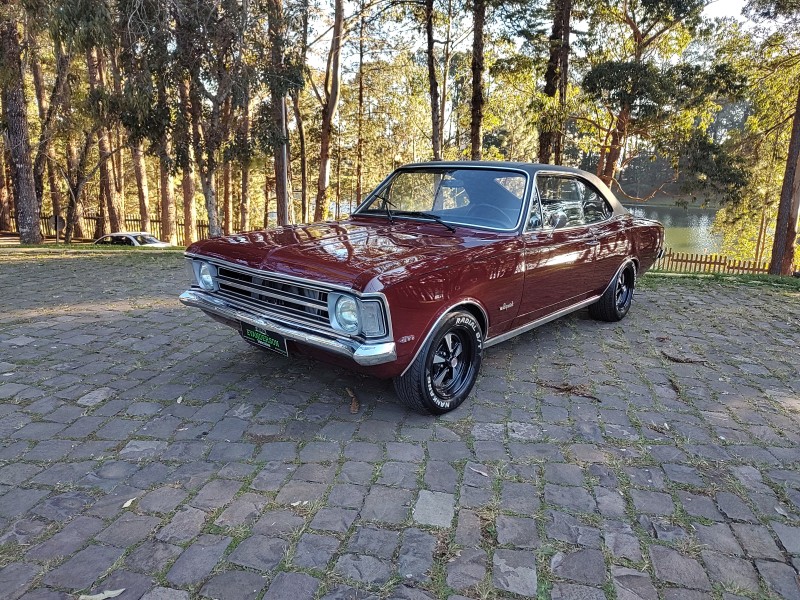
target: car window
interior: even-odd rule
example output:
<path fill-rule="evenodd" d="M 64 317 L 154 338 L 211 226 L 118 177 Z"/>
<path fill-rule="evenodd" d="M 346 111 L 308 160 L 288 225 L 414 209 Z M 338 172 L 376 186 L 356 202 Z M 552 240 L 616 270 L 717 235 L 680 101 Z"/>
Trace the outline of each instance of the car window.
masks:
<path fill-rule="evenodd" d="M 431 167 L 398 171 L 360 207 L 356 214 L 384 214 L 392 218 L 415 219 L 437 218 L 449 223 L 508 230 L 517 227 L 523 206 L 527 179 L 526 174 L 500 169 Z"/>
<path fill-rule="evenodd" d="M 95 243 L 98 244 L 103 245 L 107 245 L 112 243 L 112 239 L 108 236 L 104 236 L 96 241 Z"/>
<path fill-rule="evenodd" d="M 613 212 L 608 202 L 598 190 L 587 181 L 570 176 L 552 175 L 539 175 L 536 180 L 537 188 L 541 202 L 544 227 L 556 228 L 580 226 L 595 223 L 610 217 Z"/>

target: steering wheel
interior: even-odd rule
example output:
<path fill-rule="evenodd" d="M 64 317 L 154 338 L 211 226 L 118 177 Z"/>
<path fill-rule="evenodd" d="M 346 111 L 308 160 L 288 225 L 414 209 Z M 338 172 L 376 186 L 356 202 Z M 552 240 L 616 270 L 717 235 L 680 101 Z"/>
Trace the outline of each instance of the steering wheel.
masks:
<path fill-rule="evenodd" d="M 508 225 L 508 217 L 502 209 L 490 204 L 479 204 L 470 210 L 469 215 L 474 217 L 498 222 L 504 225 Z"/>

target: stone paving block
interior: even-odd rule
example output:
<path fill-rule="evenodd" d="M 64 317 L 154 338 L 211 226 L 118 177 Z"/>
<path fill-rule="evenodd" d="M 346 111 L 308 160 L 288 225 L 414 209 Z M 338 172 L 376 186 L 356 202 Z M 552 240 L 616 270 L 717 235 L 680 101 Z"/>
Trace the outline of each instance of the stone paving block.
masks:
<path fill-rule="evenodd" d="M 427 581 L 433 565 L 433 557 L 437 542 L 435 537 L 429 533 L 415 528 L 409 528 L 404 530 L 398 558 L 398 573 L 405 582 L 420 581 Z"/>
<path fill-rule="evenodd" d="M 585 525 L 575 517 L 559 511 L 550 510 L 546 512 L 545 529 L 547 536 L 554 539 L 573 544 L 595 548 L 600 548 L 600 531 L 596 528 Z"/>
<path fill-rule="evenodd" d="M 595 486 L 593 489 L 595 496 L 598 510 L 603 516 L 608 518 L 623 517 L 625 514 L 625 502 L 624 498 L 618 490 L 614 490 L 599 486 Z"/>
<path fill-rule="evenodd" d="M 464 590 L 477 584 L 482 581 L 486 573 L 486 568 L 487 556 L 484 550 L 476 548 L 465 548 L 454 558 L 448 562 L 446 569 L 447 573 L 446 578 L 447 584 L 452 588 L 458 591 Z"/>
<path fill-rule="evenodd" d="M 263 596 L 263 600 L 283 600 L 290 598 L 293 600 L 313 600 L 320 585 L 320 581 L 312 576 L 303 573 L 281 572 L 272 581 L 267 591 Z"/>
<path fill-rule="evenodd" d="M 338 549 L 340 544 L 339 540 L 332 536 L 322 535 L 311 533 L 306 533 L 299 539 L 292 561 L 294 564 L 300 567 L 325 570 L 328 563 Z"/>
<path fill-rule="evenodd" d="M 141 600 L 189 600 L 189 594 L 187 591 L 170 588 L 160 587 L 156 587 L 151 590 L 142 596 Z"/>
<path fill-rule="evenodd" d="M 170 486 L 164 486 L 150 492 L 138 501 L 137 505 L 139 509 L 146 512 L 166 514 L 172 512 L 188 495 L 186 491 Z"/>
<path fill-rule="evenodd" d="M 15 488 L 0 497 L 0 516 L 8 518 L 16 517 L 24 514 L 35 505 L 43 498 L 47 496 L 49 492 L 45 490 L 20 488 Z"/>
<path fill-rule="evenodd" d="M 388 562 L 369 555 L 343 554 L 337 561 L 333 571 L 346 578 L 370 585 L 381 585 L 386 583 L 389 579 L 391 575 L 391 564 Z"/>
<path fill-rule="evenodd" d="M 200 592 L 202 596 L 219 600 L 255 600 L 261 591 L 266 585 L 264 578 L 255 573 L 244 571 L 235 570 L 223 572 L 214 576 L 202 587 Z"/>
<path fill-rule="evenodd" d="M 378 596 L 362 590 L 345 585 L 338 585 L 331 588 L 320 600 L 379 600 Z M 394 594 L 391 598 L 401 597 Z"/>
<path fill-rule="evenodd" d="M 551 591 L 551 600 L 606 600 L 606 596 L 603 591 L 597 588 L 575 584 L 563 583 L 555 583 Z M 617 596 L 622 600 L 628 600 L 628 599 Z"/>
<path fill-rule="evenodd" d="M 226 505 L 230 502 L 242 486 L 241 482 L 233 480 L 215 479 L 206 484 L 190 502 L 191 505 L 202 510 L 211 511 Z"/>
<path fill-rule="evenodd" d="M 602 552 L 592 549 L 587 549 L 569 553 L 559 552 L 553 556 L 550 562 L 550 568 L 554 575 L 580 583 L 599 585 L 605 581 L 606 569 Z"/>
<path fill-rule="evenodd" d="M 518 548 L 538 548 L 541 544 L 537 529 L 537 523 L 535 519 L 522 517 L 515 517 L 503 515 L 498 515 L 496 519 L 496 526 L 495 526 L 498 544 L 503 545 L 509 545 Z"/>
<path fill-rule="evenodd" d="M 93 504 L 95 498 L 86 492 L 78 491 L 72 491 L 47 498 L 31 510 L 31 513 L 51 521 L 61 522 L 66 521 Z"/>
<path fill-rule="evenodd" d="M 39 572 L 39 568 L 33 565 L 19 562 L 13 562 L 4 566 L 0 571 L 0 589 L 3 590 L 4 597 L 10 600 L 16 600 L 22 596 L 28 589 Z"/>
<path fill-rule="evenodd" d="M 771 522 L 772 529 L 776 533 L 784 548 L 791 554 L 800 554 L 800 527 L 792 527 L 776 521 Z"/>
<path fill-rule="evenodd" d="M 703 550 L 701 555 L 708 574 L 711 580 L 729 586 L 733 586 L 756 593 L 759 589 L 758 575 L 750 562 L 740 558 L 730 557 L 708 550 Z"/>
<path fill-rule="evenodd" d="M 192 539 L 200 533 L 206 521 L 207 515 L 204 511 L 190 506 L 184 506 L 178 510 L 171 521 L 160 529 L 154 536 L 161 541 L 176 544 L 184 543 Z"/>
<path fill-rule="evenodd" d="M 316 514 L 310 525 L 311 529 L 344 533 L 348 530 L 358 515 L 358 511 L 352 509 L 336 508 L 322 508 Z"/>
<path fill-rule="evenodd" d="M 658 595 L 649 575 L 645 572 L 638 571 L 634 569 L 617 566 L 612 566 L 611 573 L 617 600 L 658 600 Z"/>
<path fill-rule="evenodd" d="M 667 493 L 655 492 L 645 490 L 631 489 L 629 492 L 631 496 L 634 506 L 638 512 L 650 515 L 672 515 L 675 509 L 672 498 Z"/>
<path fill-rule="evenodd" d="M 426 490 L 421 490 L 418 498 L 413 510 L 413 517 L 416 522 L 425 525 L 448 528 L 451 524 L 454 516 L 454 505 L 455 499 L 453 495 L 440 492 L 433 492 Z"/>
<path fill-rule="evenodd" d="M 289 481 L 279 491 L 275 499 L 275 503 L 295 506 L 301 503 L 309 504 L 321 499 L 327 488 L 326 484 L 297 481 Z"/>
<path fill-rule="evenodd" d="M 277 510 L 263 513 L 261 517 L 252 528 L 253 532 L 265 535 L 270 537 L 275 536 L 285 536 L 292 533 L 304 525 L 305 520 L 301 517 L 288 510 Z"/>
<path fill-rule="evenodd" d="M 358 528 L 350 539 L 348 547 L 348 551 L 357 554 L 368 554 L 385 559 L 390 559 L 393 555 L 399 543 L 399 532 L 386 530 L 371 526 L 364 526 Z"/>
<path fill-rule="evenodd" d="M 694 525 L 697 541 L 702 544 L 708 549 L 715 550 L 730 555 L 741 556 L 744 552 L 727 524 L 720 523 L 707 526 L 698 523 Z"/>
<path fill-rule="evenodd" d="M 161 522 L 159 518 L 150 516 L 139 515 L 132 513 L 126 512 L 94 538 L 98 541 L 119 547 L 124 548 L 131 546 L 147 538 L 150 534 Z"/>
<path fill-rule="evenodd" d="M 498 549 L 493 554 L 493 583 L 495 587 L 501 590 L 527 597 L 536 597 L 538 582 L 536 568 L 536 553 L 527 551 Z"/>
<path fill-rule="evenodd" d="M 302 481 L 328 484 L 333 481 L 338 466 L 334 464 L 329 465 L 325 465 L 317 463 L 309 463 L 298 466 L 292 475 L 292 479 Z"/>
<path fill-rule="evenodd" d="M 800 599 L 800 584 L 795 569 L 785 563 L 759 560 L 756 560 L 756 567 L 759 573 L 766 583 L 767 589 L 788 600 L 796 600 Z"/>
<path fill-rule="evenodd" d="M 467 509 L 461 509 L 458 513 L 458 517 L 455 535 L 455 540 L 457 544 L 464 546 L 479 546 L 481 542 L 481 521 L 475 512 Z"/>
<path fill-rule="evenodd" d="M 361 518 L 366 521 L 374 521 L 397 524 L 405 522 L 408 516 L 413 496 L 413 493 L 407 490 L 373 486 L 367 496 L 361 511 Z"/>
<path fill-rule="evenodd" d="M 126 557 L 125 562 L 126 567 L 130 570 L 150 575 L 157 573 L 164 570 L 169 565 L 180 555 L 183 549 L 179 546 L 158 541 L 150 541 L 148 540 L 137 547 Z"/>
<path fill-rule="evenodd" d="M 728 492 L 718 492 L 716 496 L 717 505 L 723 514 L 730 519 L 736 521 L 741 521 L 753 523 L 757 520 L 751 509 L 737 496 Z"/>
<path fill-rule="evenodd" d="M 368 462 L 358 461 L 347 461 L 343 464 L 337 479 L 344 483 L 365 485 L 370 483 L 374 472 L 374 466 Z"/>
<path fill-rule="evenodd" d="M 251 483 L 251 488 L 260 491 L 275 491 L 279 490 L 288 477 L 291 476 L 296 469 L 296 465 L 290 463 L 276 462 L 268 462 L 260 472 L 256 476 Z"/>
<path fill-rule="evenodd" d="M 34 546 L 25 555 L 32 560 L 47 561 L 63 556 L 69 556 L 84 546 L 87 541 L 104 528 L 104 524 L 102 520 L 93 517 L 79 516 L 70 522 L 62 529 L 51 537 Z"/>
<path fill-rule="evenodd" d="M 122 549 L 109 546 L 91 545 L 71 556 L 71 558 L 46 574 L 42 581 L 47 585 L 72 590 L 79 590 L 90 587 L 123 553 Z"/>
<path fill-rule="evenodd" d="M 705 572 L 696 559 L 687 557 L 674 550 L 662 546 L 652 545 L 650 549 L 650 555 L 656 577 L 664 581 L 694 589 L 711 590 L 711 585 Z"/>
<path fill-rule="evenodd" d="M 540 502 L 538 496 L 538 490 L 532 484 L 505 481 L 502 484 L 500 500 L 500 509 L 524 515 L 530 515 L 536 512 L 540 506 Z"/>
<path fill-rule="evenodd" d="M 362 506 L 368 490 L 367 486 L 362 486 L 350 484 L 336 484 L 331 489 L 328 496 L 328 504 L 332 506 L 358 509 Z"/>
<path fill-rule="evenodd" d="M 203 534 L 180 555 L 166 575 L 166 580 L 173 585 L 180 586 L 193 585 L 199 583 L 205 579 L 220 560 L 231 541 L 231 538 L 217 535 Z"/>
<path fill-rule="evenodd" d="M 92 587 L 90 591 L 93 595 L 109 590 L 123 590 L 125 591 L 116 597 L 121 600 L 140 600 L 142 596 L 152 588 L 154 583 L 150 577 L 139 573 L 135 573 L 123 570 L 115 570 L 99 584 Z"/>
<path fill-rule="evenodd" d="M 245 493 L 234 500 L 220 515 L 215 521 L 216 525 L 224 527 L 235 527 L 243 525 L 249 526 L 253 524 L 259 517 L 263 508 L 268 504 L 268 498 L 259 494 L 251 493 Z"/>
<path fill-rule="evenodd" d="M 271 538 L 261 535 L 254 535 L 243 540 L 228 557 L 228 561 L 234 564 L 264 572 L 273 570 L 284 558 L 288 545 L 285 540 L 277 538 Z"/>
<path fill-rule="evenodd" d="M 783 557 L 782 553 L 776 544 L 769 530 L 765 527 L 758 525 L 735 523 L 731 527 L 739 540 L 747 555 L 753 558 L 763 558 L 781 561 Z"/>
<path fill-rule="evenodd" d="M 380 473 L 377 483 L 381 485 L 411 489 L 415 489 L 418 487 L 417 482 L 417 465 L 412 463 L 392 462 L 386 462 L 381 466 Z"/>

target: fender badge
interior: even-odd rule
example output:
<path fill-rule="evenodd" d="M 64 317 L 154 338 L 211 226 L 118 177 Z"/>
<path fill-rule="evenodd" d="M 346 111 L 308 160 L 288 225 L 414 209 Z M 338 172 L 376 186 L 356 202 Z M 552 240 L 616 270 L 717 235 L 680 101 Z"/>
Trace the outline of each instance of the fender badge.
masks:
<path fill-rule="evenodd" d="M 511 301 L 513 302 L 507 302 L 500 306 L 499 309 L 500 311 L 504 311 L 513 307 L 515 302 Z"/>
<path fill-rule="evenodd" d="M 406 335 L 408 336 L 404 336 L 397 341 L 400 343 L 405 343 L 410 342 L 415 340 L 415 336 L 411 335 Z"/>

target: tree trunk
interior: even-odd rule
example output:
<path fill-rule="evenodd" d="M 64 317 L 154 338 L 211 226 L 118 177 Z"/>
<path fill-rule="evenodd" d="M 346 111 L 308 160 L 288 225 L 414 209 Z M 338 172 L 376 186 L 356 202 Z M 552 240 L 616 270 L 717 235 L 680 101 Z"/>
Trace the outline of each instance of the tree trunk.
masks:
<path fill-rule="evenodd" d="M 243 112 L 239 130 L 240 159 L 239 163 L 241 180 L 240 219 L 239 224 L 241 232 L 250 230 L 249 220 L 250 198 L 249 194 L 250 190 L 250 105 L 249 85 L 245 89 L 245 95 L 242 108 Z"/>
<path fill-rule="evenodd" d="M 2 102 L 6 141 L 10 151 L 11 174 L 16 210 L 17 226 L 22 244 L 37 244 L 43 241 L 40 222 L 40 209 L 36 194 L 31 159 L 31 150 L 24 92 L 24 82 L 21 61 L 21 53 L 16 22 L 5 16 L 0 21 L 0 71 L 5 75 L 0 94 Z M 8 11 L 8 6 L 5 0 L 1 6 Z"/>
<path fill-rule="evenodd" d="M 137 187 L 137 193 L 141 226 L 143 231 L 150 231 L 149 192 L 149 188 L 145 158 L 144 153 L 143 144 L 141 140 L 130 145 L 135 178 Z"/>
<path fill-rule="evenodd" d="M 11 198 L 8 190 L 5 172 L 5 148 L 2 144 L 2 137 L 0 137 L 0 231 L 11 231 Z"/>
<path fill-rule="evenodd" d="M 550 47 L 549 58 L 545 74 L 544 94 L 552 98 L 559 96 L 559 114 L 563 109 L 566 99 L 570 30 L 570 24 L 572 5 L 572 0 L 555 0 L 553 8 L 554 12 L 552 29 L 549 41 Z M 563 132 L 561 131 L 563 124 L 559 118 L 557 123 L 540 121 L 539 154 L 539 162 L 544 163 L 550 163 L 554 152 L 556 154 L 555 163 L 560 165 Z"/>
<path fill-rule="evenodd" d="M 184 150 L 184 154 L 181 158 L 181 164 L 182 178 L 181 183 L 183 202 L 184 236 L 184 244 L 187 246 L 197 240 L 197 212 L 195 200 L 196 186 L 194 174 L 194 168 L 195 160 L 192 139 L 192 117 L 189 98 L 189 81 L 184 78 L 178 84 L 180 113 L 181 117 L 178 121 L 181 126 L 176 128 L 176 135 L 180 136 Z"/>
<path fill-rule="evenodd" d="M 361 11 L 359 30 L 359 57 L 358 82 L 357 134 L 356 178 L 356 204 L 360 206 L 363 190 L 363 131 L 364 109 L 364 33 L 365 27 L 364 0 L 361 0 L 360 12 Z"/>
<path fill-rule="evenodd" d="M 293 109 L 296 128 L 298 133 L 300 170 L 301 180 L 301 219 L 303 223 L 308 223 L 310 219 L 310 209 L 308 201 L 308 169 L 305 126 L 303 116 L 300 107 L 299 92 L 295 89 L 292 94 Z"/>
<path fill-rule="evenodd" d="M 787 161 L 779 205 L 769 273 L 773 275 L 791 275 L 797 236 L 798 213 L 800 212 L 800 91 L 798 95 L 793 121 Z"/>
<path fill-rule="evenodd" d="M 263 223 L 264 229 L 268 229 L 270 226 L 270 219 L 269 217 L 270 211 L 271 189 L 274 183 L 274 179 L 269 176 L 269 163 L 268 159 L 265 166 L 264 189 L 264 206 Z"/>
<path fill-rule="evenodd" d="M 630 113 L 630 106 L 624 105 L 618 116 L 616 126 L 611 133 L 611 138 L 609 146 L 604 150 L 605 156 L 603 161 L 604 167 L 600 177 L 603 182 L 610 187 L 616 175 L 619 158 L 620 158 L 627 134 L 627 129 Z"/>
<path fill-rule="evenodd" d="M 223 164 L 222 176 L 223 184 L 223 230 L 225 235 L 229 235 L 232 233 L 233 211 L 233 205 L 231 197 L 231 162 L 227 159 Z"/>
<path fill-rule="evenodd" d="M 214 152 L 210 151 L 204 157 L 201 140 L 200 123 L 200 117 L 203 112 L 197 92 L 189 88 L 189 105 L 192 128 L 192 137 L 195 162 L 199 168 L 199 176 L 208 217 L 208 232 L 210 237 L 220 237 L 222 233 L 219 221 L 215 177 L 216 165 Z"/>
<path fill-rule="evenodd" d="M 330 176 L 330 146 L 333 120 L 337 112 L 340 93 L 341 73 L 340 61 L 343 37 L 344 15 L 343 0 L 335 0 L 334 22 L 331 43 L 328 58 L 325 82 L 325 99 L 322 109 L 322 123 L 320 135 L 320 155 L 319 172 L 314 220 L 316 221 L 328 219 L 330 200 L 329 186 Z"/>
<path fill-rule="evenodd" d="M 167 161 L 163 157 L 159 162 L 160 171 L 161 203 L 161 240 L 177 246 L 176 213 L 172 174 Z M 170 157 L 171 145 L 169 138 L 166 135 L 162 144 L 162 154 Z"/>
<path fill-rule="evenodd" d="M 114 128 L 114 134 L 115 146 L 117 150 L 112 156 L 111 162 L 113 175 L 112 180 L 115 190 L 115 198 L 119 208 L 123 228 L 125 228 L 125 219 L 126 215 L 125 202 L 125 177 L 124 156 L 121 150 L 123 147 L 123 129 L 118 122 Z M 116 52 L 119 50 L 115 49 L 110 50 L 108 62 L 110 67 L 114 92 L 118 97 L 122 97 L 122 75 L 118 65 Z M 106 70 L 101 67 L 100 72 L 101 82 L 105 87 Z"/>
<path fill-rule="evenodd" d="M 100 184 L 103 189 L 102 195 L 107 203 L 109 221 L 112 232 L 124 231 L 124 209 L 121 205 L 116 183 L 113 179 L 114 175 L 114 162 L 109 160 L 112 156 L 109 130 L 103 126 L 97 134 L 97 142 L 100 159 Z M 100 74 L 101 64 L 99 57 L 99 51 L 90 48 L 87 52 L 87 68 L 89 85 L 91 90 L 98 90 L 102 87 L 102 83 Z"/>
<path fill-rule="evenodd" d="M 482 123 L 484 107 L 483 81 L 482 77 L 484 68 L 484 28 L 486 16 L 486 0 L 473 0 L 473 6 L 474 24 L 471 68 L 472 76 L 471 121 L 470 139 L 472 160 L 480 160 L 482 156 Z"/>
<path fill-rule="evenodd" d="M 433 160 L 441 160 L 440 116 L 439 113 L 439 93 L 435 65 L 433 21 L 434 12 L 433 8 L 434 0 L 425 0 L 425 10 L 426 50 L 431 107 L 432 137 L 432 144 Z"/>

